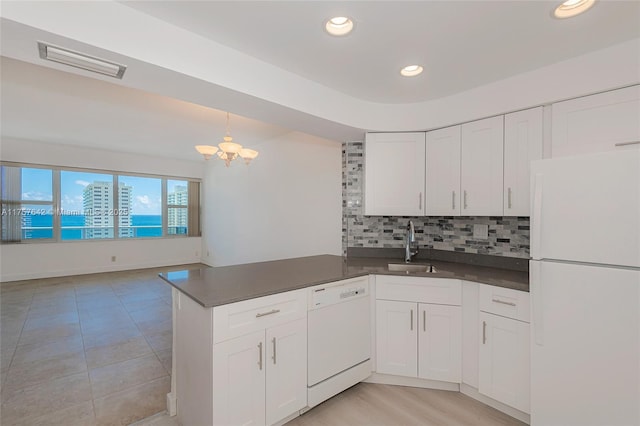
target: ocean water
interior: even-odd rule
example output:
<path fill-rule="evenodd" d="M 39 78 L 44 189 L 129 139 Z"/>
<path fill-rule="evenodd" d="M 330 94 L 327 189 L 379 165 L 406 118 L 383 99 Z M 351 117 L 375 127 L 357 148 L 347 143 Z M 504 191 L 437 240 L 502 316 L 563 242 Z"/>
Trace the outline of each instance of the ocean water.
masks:
<path fill-rule="evenodd" d="M 133 237 L 149 238 L 162 236 L 162 217 L 159 215 L 132 215 L 132 219 Z M 52 238 L 53 232 L 52 228 L 53 224 L 53 215 L 30 215 L 25 217 L 25 223 L 31 222 L 30 226 L 36 228 L 42 228 L 24 231 L 24 239 L 33 239 Z M 75 228 L 84 226 L 85 216 L 61 215 L 61 240 L 78 240 L 83 239 L 83 229 L 75 229 Z"/>

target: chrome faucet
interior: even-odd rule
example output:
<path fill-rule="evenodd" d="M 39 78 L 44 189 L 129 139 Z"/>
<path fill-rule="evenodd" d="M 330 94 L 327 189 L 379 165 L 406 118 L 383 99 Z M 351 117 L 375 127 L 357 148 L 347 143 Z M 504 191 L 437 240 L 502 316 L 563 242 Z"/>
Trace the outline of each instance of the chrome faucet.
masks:
<path fill-rule="evenodd" d="M 410 219 L 407 226 L 407 234 L 405 242 L 405 262 L 410 263 L 412 259 L 418 252 L 418 248 L 417 245 L 415 251 L 411 251 L 411 244 L 415 242 L 415 231 L 413 223 Z"/>

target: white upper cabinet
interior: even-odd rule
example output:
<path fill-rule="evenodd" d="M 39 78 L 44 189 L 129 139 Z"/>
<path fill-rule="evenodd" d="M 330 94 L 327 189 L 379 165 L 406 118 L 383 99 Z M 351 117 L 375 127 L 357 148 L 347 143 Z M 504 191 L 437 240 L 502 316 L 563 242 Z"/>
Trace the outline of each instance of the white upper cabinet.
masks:
<path fill-rule="evenodd" d="M 424 216 L 425 194 L 425 132 L 416 132 L 414 133 L 370 133 L 366 134 L 365 151 L 365 197 L 364 214 L 369 215 Z"/>
<path fill-rule="evenodd" d="M 460 183 L 461 127 L 458 125 L 426 133 L 426 216 L 459 216 L 461 203 Z"/>
<path fill-rule="evenodd" d="M 529 181 L 531 161 L 542 159 L 543 149 L 543 107 L 538 107 L 505 115 L 504 128 L 504 196 L 504 216 L 530 216 L 530 186 Z"/>
<path fill-rule="evenodd" d="M 640 140 L 640 85 L 625 88 L 556 103 L 552 104 L 552 149 L 551 156 L 556 157 L 627 148 L 637 148 Z"/>
<path fill-rule="evenodd" d="M 503 116 L 497 116 L 469 123 L 463 124 L 461 130 L 461 174 L 462 206 L 461 215 L 466 216 L 483 215 L 481 216 L 503 216 L 503 148 L 504 120 Z"/>

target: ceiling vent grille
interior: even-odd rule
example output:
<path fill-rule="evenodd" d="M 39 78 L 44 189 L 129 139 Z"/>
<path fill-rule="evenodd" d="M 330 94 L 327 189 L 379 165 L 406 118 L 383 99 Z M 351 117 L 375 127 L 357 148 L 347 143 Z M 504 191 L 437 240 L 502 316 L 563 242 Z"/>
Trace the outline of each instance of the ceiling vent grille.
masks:
<path fill-rule="evenodd" d="M 38 42 L 38 49 L 40 58 L 67 65 L 77 68 L 117 78 L 121 80 L 126 69 L 125 65 L 120 64 L 108 61 L 81 53 L 42 42 Z"/>

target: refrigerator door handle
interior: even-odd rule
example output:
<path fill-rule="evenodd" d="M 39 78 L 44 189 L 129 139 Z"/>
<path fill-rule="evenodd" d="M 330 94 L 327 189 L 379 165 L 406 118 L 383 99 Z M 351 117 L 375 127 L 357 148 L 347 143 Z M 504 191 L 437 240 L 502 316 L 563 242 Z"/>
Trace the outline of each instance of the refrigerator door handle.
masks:
<path fill-rule="evenodd" d="M 540 346 L 544 346 L 544 335 L 543 312 L 543 294 L 542 296 L 543 287 L 541 278 L 542 270 L 542 262 L 538 261 L 530 261 L 531 295 L 531 308 L 534 334 L 533 338 L 536 345 Z"/>
<path fill-rule="evenodd" d="M 541 249 L 540 244 L 542 233 L 542 205 L 543 183 L 543 175 L 538 173 L 533 176 L 534 187 L 533 191 L 531 225 L 532 232 L 531 239 L 531 258 L 535 260 L 541 259 Z"/>

